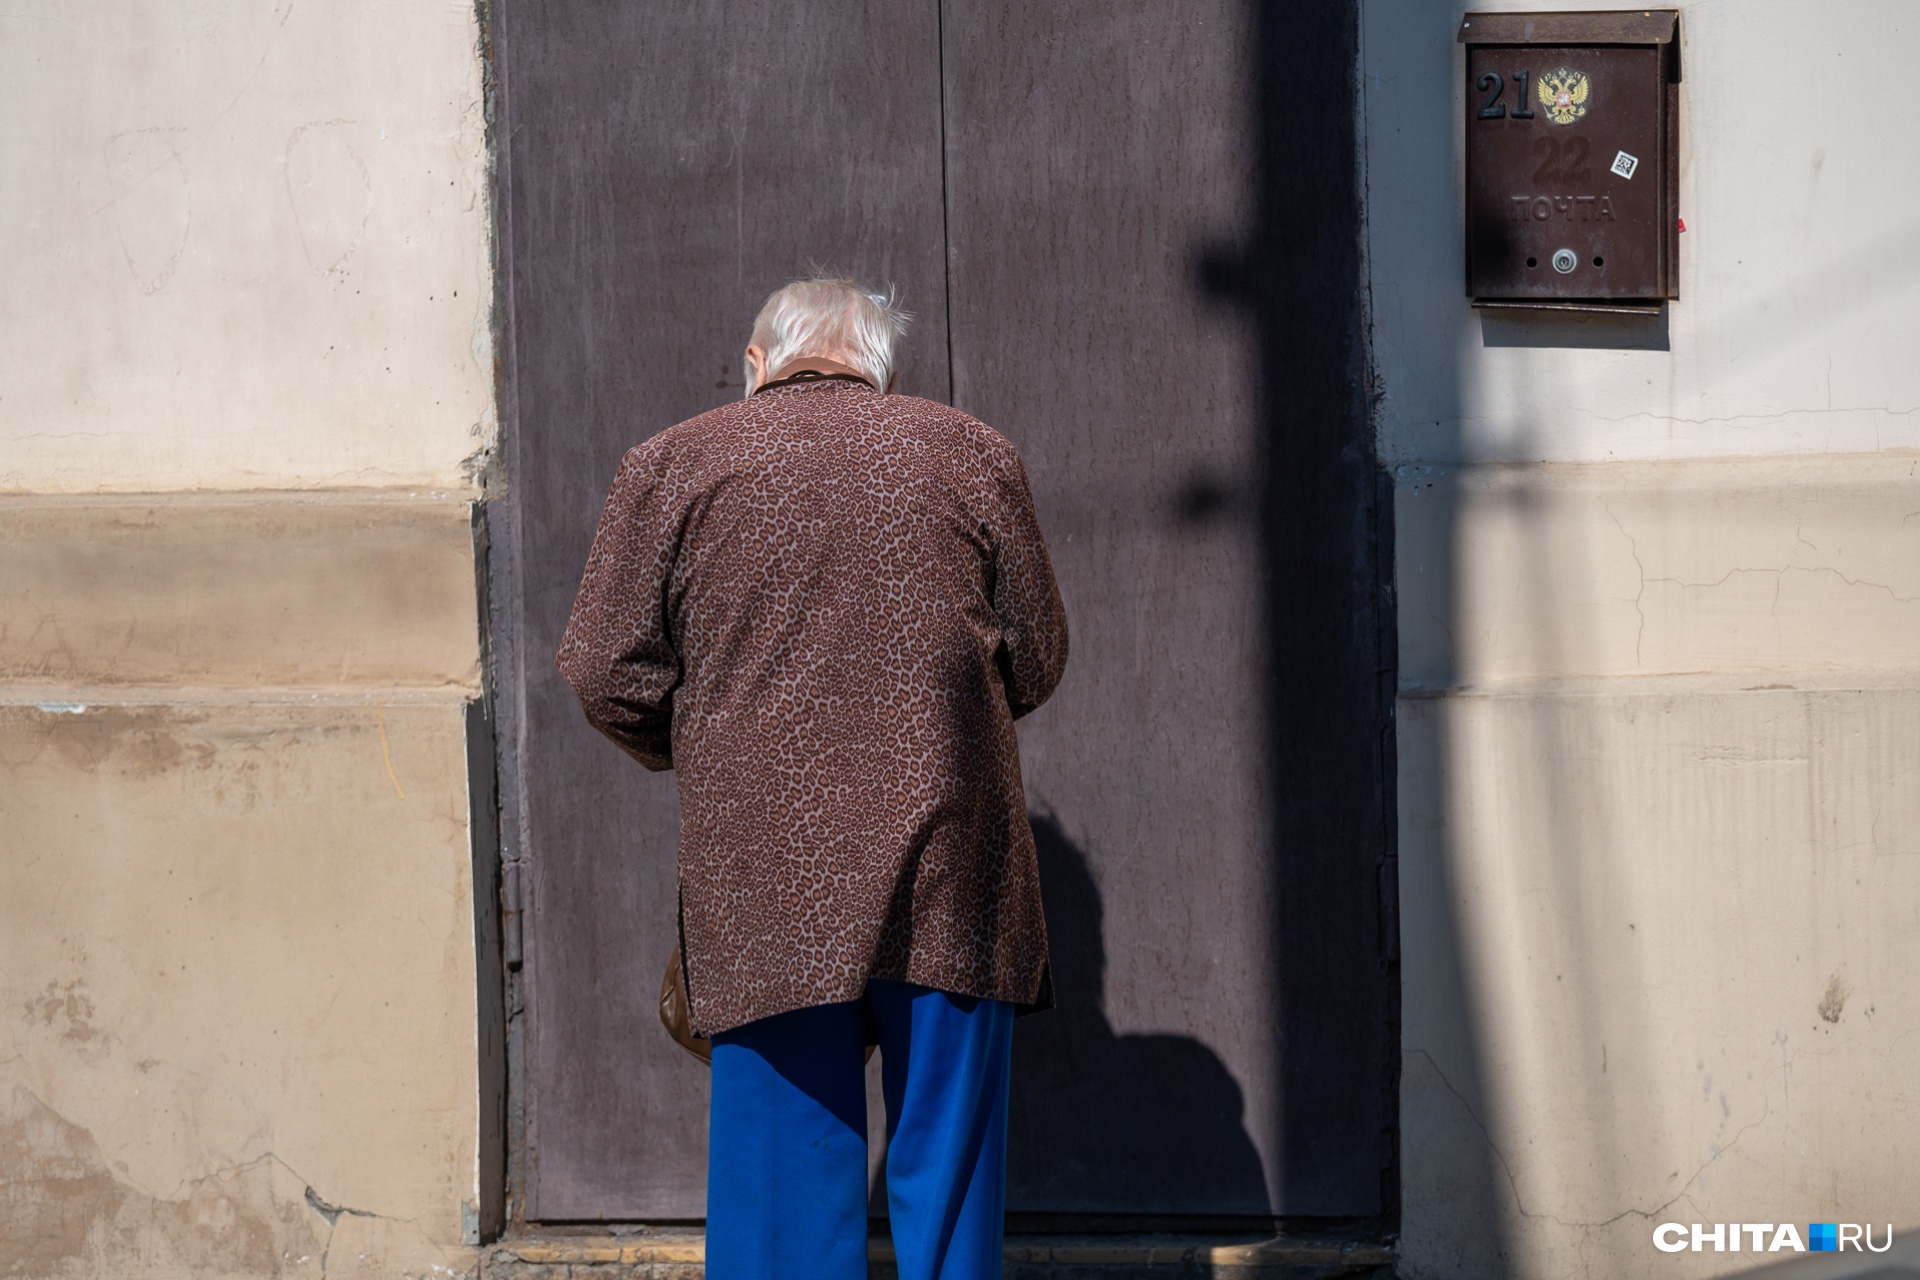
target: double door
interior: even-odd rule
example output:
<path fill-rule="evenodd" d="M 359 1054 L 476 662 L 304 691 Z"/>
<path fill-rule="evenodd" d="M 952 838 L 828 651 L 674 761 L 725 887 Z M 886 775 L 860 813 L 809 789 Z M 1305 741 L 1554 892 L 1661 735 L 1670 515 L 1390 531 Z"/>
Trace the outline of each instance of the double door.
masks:
<path fill-rule="evenodd" d="M 494 59 L 500 77 L 508 481 L 494 546 L 511 857 L 519 863 L 524 964 L 515 976 L 515 1177 L 527 1221 L 691 1221 L 704 1216 L 706 1070 L 664 1037 L 653 1006 L 673 934 L 677 807 L 672 776 L 646 774 L 588 728 L 552 662 L 602 501 L 624 449 L 742 392 L 740 351 L 766 293 L 815 265 L 898 286 L 914 318 L 900 357 L 900 390 L 955 404 L 1006 434 L 1025 455 L 1073 627 L 1073 659 L 1056 698 L 1020 726 L 1028 796 L 1039 844 L 1059 1008 L 1017 1024 L 1009 1210 L 1017 1227 L 1128 1222 L 1248 1224 L 1280 1215 L 1369 1215 L 1380 1211 L 1392 1050 L 1379 925 L 1377 828 L 1356 814 L 1353 848 L 1311 853 L 1331 870 L 1317 890 L 1291 875 L 1274 735 L 1320 730 L 1273 723 L 1272 597 L 1260 326 L 1205 285 L 1206 249 L 1254 236 L 1258 57 L 1254 13 L 1226 0 L 1050 5 L 933 0 L 641 5 L 592 0 L 497 0 Z M 1346 992 L 1303 1034 L 1294 989 Z M 1329 939 L 1306 952 L 1285 942 L 1296 916 Z"/>

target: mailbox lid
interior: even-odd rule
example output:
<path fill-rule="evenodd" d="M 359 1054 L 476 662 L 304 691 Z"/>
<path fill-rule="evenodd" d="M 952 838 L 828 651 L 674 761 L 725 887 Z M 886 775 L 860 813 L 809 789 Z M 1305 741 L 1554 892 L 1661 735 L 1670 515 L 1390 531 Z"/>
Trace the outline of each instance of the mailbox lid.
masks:
<path fill-rule="evenodd" d="M 1624 299 L 1652 303 L 1669 295 L 1669 87 L 1665 53 L 1657 42 L 1590 45 L 1480 45 L 1477 37 L 1467 50 L 1467 292 L 1476 298 L 1518 300 Z M 1572 270 L 1555 270 L 1555 257 L 1571 254 Z M 1556 109 L 1551 102 L 1569 86 L 1571 101 Z M 1582 17 L 1586 15 L 1497 15 L 1510 18 Z"/>
<path fill-rule="evenodd" d="M 1457 38 L 1461 44 L 1588 45 L 1616 44 L 1635 45 L 1677 45 L 1679 12 L 1672 9 L 1538 13 L 1467 13 L 1463 17 Z M 1678 57 L 1672 59 L 1671 74 L 1678 81 Z"/>

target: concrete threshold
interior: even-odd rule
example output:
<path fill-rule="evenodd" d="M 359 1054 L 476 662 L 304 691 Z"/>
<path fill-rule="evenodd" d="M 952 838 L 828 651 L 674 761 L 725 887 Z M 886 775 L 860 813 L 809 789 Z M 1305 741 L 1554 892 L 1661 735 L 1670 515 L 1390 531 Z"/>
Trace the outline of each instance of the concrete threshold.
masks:
<path fill-rule="evenodd" d="M 1391 1244 L 1288 1237 L 1260 1239 L 1198 1235 L 1110 1235 L 1102 1236 L 1016 1236 L 1007 1238 L 1004 1257 L 1008 1277 L 1037 1280 L 1043 1277 L 1157 1278 L 1218 1276 L 1241 1280 L 1318 1280 L 1322 1277 L 1391 1276 L 1395 1256 Z M 644 1236 L 574 1236 L 524 1239 L 500 1243 L 482 1252 L 481 1276 L 501 1280 L 555 1280 L 588 1277 L 694 1280 L 704 1274 L 704 1236 L 698 1230 L 659 1230 Z M 891 1240 L 877 1236 L 870 1241 L 869 1258 L 875 1277 L 892 1277 L 895 1256 Z"/>

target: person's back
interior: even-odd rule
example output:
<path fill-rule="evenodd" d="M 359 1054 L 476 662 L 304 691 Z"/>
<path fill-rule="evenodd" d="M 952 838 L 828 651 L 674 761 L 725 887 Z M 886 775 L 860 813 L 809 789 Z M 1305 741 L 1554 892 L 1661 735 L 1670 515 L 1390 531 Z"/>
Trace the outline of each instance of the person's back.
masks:
<path fill-rule="evenodd" d="M 907 979 L 954 992 L 1032 1004 L 1040 989 L 1045 937 L 1011 720 L 1047 697 L 1065 660 L 1065 630 L 1017 453 L 1000 435 L 956 410 L 835 376 L 778 385 L 657 434 L 624 458 L 559 661 L 593 720 L 649 767 L 676 770 L 684 818 L 680 863 L 690 993 L 696 1027 L 710 1031 L 826 1000 L 856 1000 L 869 977 Z M 641 636 L 677 657 L 630 668 L 619 661 Z M 982 900 L 997 902 L 993 934 L 979 932 Z"/>

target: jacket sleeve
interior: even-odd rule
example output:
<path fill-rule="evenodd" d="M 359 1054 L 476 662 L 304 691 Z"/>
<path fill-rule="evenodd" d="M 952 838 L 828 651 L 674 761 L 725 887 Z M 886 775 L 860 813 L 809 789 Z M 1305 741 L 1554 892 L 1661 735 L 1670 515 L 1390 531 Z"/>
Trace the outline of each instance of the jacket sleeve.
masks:
<path fill-rule="evenodd" d="M 1009 444 L 994 466 L 1000 513 L 994 531 L 994 565 L 992 604 L 1003 634 L 998 661 L 1010 709 L 1016 720 L 1039 707 L 1050 697 L 1064 673 L 1069 649 L 1067 617 L 1039 524 L 1029 481 L 1017 453 Z"/>
<path fill-rule="evenodd" d="M 642 765 L 656 771 L 672 768 L 671 734 L 673 693 L 681 679 L 681 663 L 668 635 L 665 602 L 681 522 L 668 500 L 658 452 L 642 446 L 626 454 L 607 499 L 556 660 L 561 673 L 578 695 L 587 719 Z"/>

